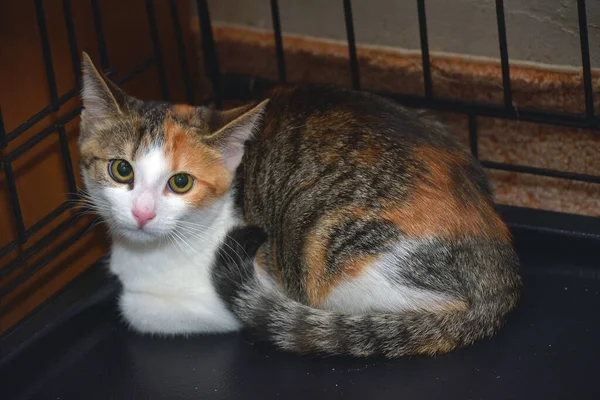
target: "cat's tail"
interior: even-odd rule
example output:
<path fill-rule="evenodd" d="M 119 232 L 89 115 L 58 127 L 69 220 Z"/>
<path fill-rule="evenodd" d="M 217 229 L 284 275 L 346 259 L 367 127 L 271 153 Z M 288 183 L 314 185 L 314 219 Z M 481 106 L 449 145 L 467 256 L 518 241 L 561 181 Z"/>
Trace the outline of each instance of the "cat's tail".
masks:
<path fill-rule="evenodd" d="M 440 354 L 470 344 L 478 339 L 491 336 L 502 324 L 503 317 L 514 305 L 502 305 L 491 299 L 480 299 L 472 302 L 469 308 L 464 310 L 416 311 L 404 311 L 396 313 L 377 313 L 353 315 L 309 307 L 286 296 L 273 285 L 265 284 L 264 279 L 257 277 L 254 266 L 254 255 L 266 238 L 266 234 L 259 228 L 244 227 L 233 229 L 222 245 L 213 270 L 213 280 L 219 294 L 231 310 L 235 314 L 260 337 L 272 342 L 281 349 L 298 353 L 315 353 L 335 355 L 350 355 L 362 357 L 381 355 L 391 358 L 420 354 Z"/>

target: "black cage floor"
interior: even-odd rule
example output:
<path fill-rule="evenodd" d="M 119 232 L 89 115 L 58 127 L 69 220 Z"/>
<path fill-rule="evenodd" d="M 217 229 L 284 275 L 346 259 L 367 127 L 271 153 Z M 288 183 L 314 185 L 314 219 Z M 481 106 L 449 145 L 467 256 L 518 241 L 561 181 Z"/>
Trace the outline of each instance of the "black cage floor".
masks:
<path fill-rule="evenodd" d="M 505 328 L 493 339 L 435 358 L 418 357 L 396 360 L 304 357 L 278 352 L 267 344 L 255 342 L 246 334 L 168 339 L 144 337 L 128 331 L 116 313 L 114 282 L 107 278 L 102 267 L 97 267 L 79 279 L 34 317 L 2 341 L 4 349 L 12 349 L 12 356 L 5 358 L 0 368 L 2 386 L 0 397 L 6 399 L 268 399 L 272 398 L 293 399 L 333 398 L 364 399 L 376 398 L 433 399 L 600 399 L 600 296 L 600 248 L 597 241 L 571 238 L 516 229 L 515 233 L 523 265 L 524 288 L 521 306 L 510 318 Z M 15 351 L 18 336 L 28 330 L 37 331 L 42 332 Z M 64 304 L 77 304 L 66 313 Z"/>

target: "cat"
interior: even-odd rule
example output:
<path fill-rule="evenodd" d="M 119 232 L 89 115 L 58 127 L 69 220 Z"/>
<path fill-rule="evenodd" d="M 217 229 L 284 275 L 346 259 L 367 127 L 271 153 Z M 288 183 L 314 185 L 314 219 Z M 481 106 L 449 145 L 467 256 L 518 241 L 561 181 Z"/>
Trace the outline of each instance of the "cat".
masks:
<path fill-rule="evenodd" d="M 301 353 L 345 354 L 362 357 L 380 355 L 392 358 L 408 355 L 444 353 L 494 334 L 518 303 L 521 285 L 518 260 L 509 230 L 494 209 L 492 193 L 481 166 L 442 125 L 376 95 L 333 87 L 279 86 L 254 103 L 226 111 L 166 103 L 146 102 L 133 98 L 103 76 L 84 53 L 81 121 L 79 142 L 82 174 L 89 199 L 108 225 L 113 239 L 109 267 L 124 286 L 118 303 L 125 321 L 138 332 L 164 335 L 230 332 L 248 326 L 285 350 Z"/>

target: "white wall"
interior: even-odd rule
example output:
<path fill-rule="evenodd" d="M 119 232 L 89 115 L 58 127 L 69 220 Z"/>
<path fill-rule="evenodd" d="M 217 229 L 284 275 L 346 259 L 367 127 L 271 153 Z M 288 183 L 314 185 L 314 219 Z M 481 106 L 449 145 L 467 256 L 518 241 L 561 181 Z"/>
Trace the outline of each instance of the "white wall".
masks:
<path fill-rule="evenodd" d="M 551 64 L 581 66 L 576 0 L 505 0 L 505 8 L 509 54 L 512 60 L 529 61 Z M 495 0 L 430 0 L 426 1 L 430 50 L 499 58 L 495 5 Z M 419 49 L 419 39 L 416 0 L 354 0 L 352 4 L 357 42 L 410 49 Z M 279 0 L 283 32 L 341 40 L 346 40 L 342 0 Z M 271 29 L 270 1 L 266 0 L 209 0 L 209 6 L 213 21 L 239 24 L 257 28 Z M 588 27 L 592 65 L 600 69 L 600 0 L 587 0 Z"/>

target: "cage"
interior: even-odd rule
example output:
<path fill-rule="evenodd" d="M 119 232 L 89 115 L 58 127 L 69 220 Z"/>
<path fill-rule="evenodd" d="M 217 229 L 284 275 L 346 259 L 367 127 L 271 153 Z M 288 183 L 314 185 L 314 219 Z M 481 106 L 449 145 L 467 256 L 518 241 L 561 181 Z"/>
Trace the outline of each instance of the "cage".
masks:
<path fill-rule="evenodd" d="M 600 365 L 599 273 L 600 209 L 600 76 L 597 46 L 600 9 L 594 2 L 582 0 L 559 2 L 561 22 L 521 7 L 517 2 L 459 2 L 449 5 L 439 1 L 393 2 L 341 1 L 337 2 L 162 0 L 111 1 L 36 0 L 4 3 L 0 9 L 2 65 L 0 69 L 0 150 L 2 170 L 0 177 L 0 315 L 2 398 L 253 398 L 323 396 L 358 398 L 408 393 L 417 398 L 598 398 L 600 391 L 593 380 Z M 377 360 L 309 359 L 280 353 L 245 336 L 161 339 L 137 336 L 119 322 L 115 302 L 118 285 L 102 268 L 108 245 L 98 220 L 78 210 L 80 191 L 76 145 L 80 80 L 80 51 L 88 51 L 106 74 L 138 97 L 228 107 L 251 99 L 257 92 L 278 82 L 335 84 L 382 94 L 408 107 L 431 110 L 466 144 L 486 169 L 498 198 L 498 209 L 514 233 L 525 282 L 522 304 L 505 329 L 491 341 L 435 359 Z M 520 62 L 510 61 L 511 43 L 529 40 L 519 19 L 507 24 L 508 16 L 528 15 L 569 32 L 569 41 L 557 50 L 559 62 L 577 67 L 534 64 L 516 48 Z M 485 58 L 432 48 L 432 29 L 436 40 L 456 34 Z M 473 26 L 462 30 L 446 22 L 474 8 L 480 10 L 466 20 Z M 550 55 L 554 34 L 548 32 L 550 43 L 533 53 Z M 545 10 L 543 2 L 530 7 Z M 436 31 L 441 20 L 448 24 Z"/>

